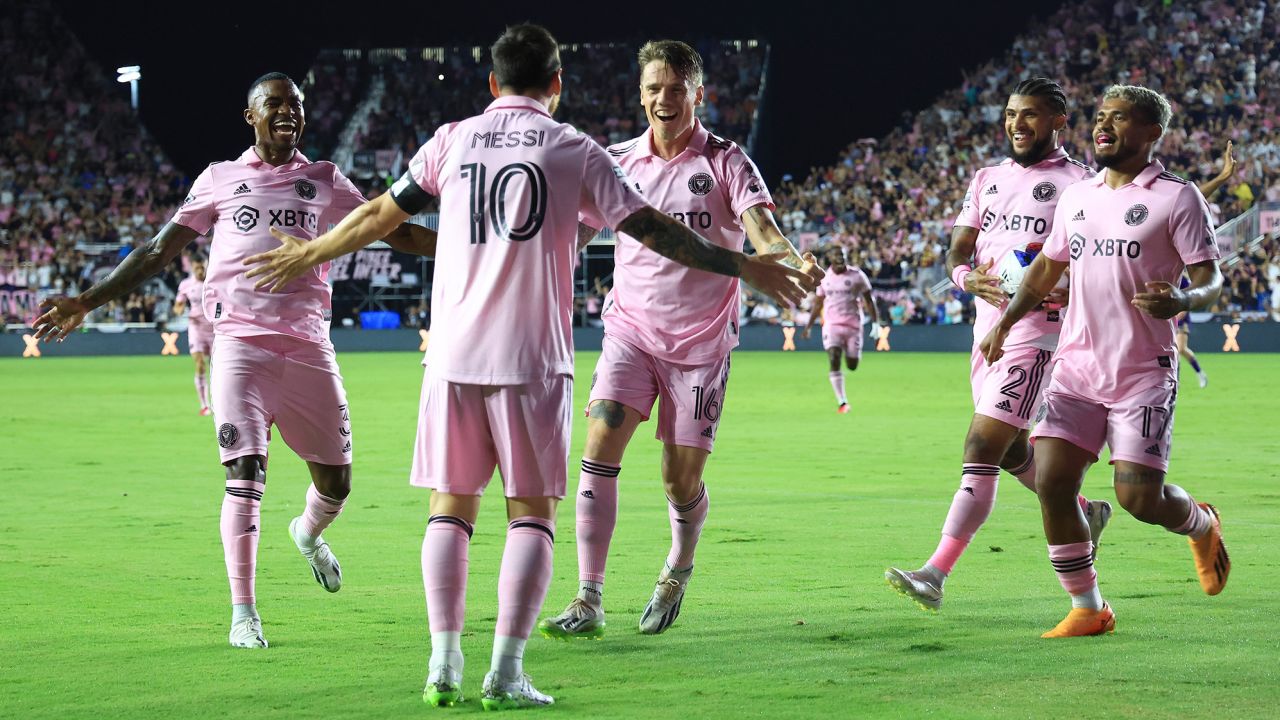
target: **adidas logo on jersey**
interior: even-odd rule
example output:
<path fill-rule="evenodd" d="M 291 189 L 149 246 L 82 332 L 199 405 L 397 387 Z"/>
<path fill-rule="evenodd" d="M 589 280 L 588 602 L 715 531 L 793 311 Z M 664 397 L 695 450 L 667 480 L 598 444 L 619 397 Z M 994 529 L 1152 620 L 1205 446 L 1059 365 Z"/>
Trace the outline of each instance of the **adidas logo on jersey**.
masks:
<path fill-rule="evenodd" d="M 992 185 L 985 191 L 984 195 L 998 195 L 998 190 L 996 185 Z"/>
<path fill-rule="evenodd" d="M 1001 410 L 1007 412 L 1012 412 L 1011 403 L 1007 400 L 1003 400 L 996 405 L 996 409 Z"/>
<path fill-rule="evenodd" d="M 1083 209 L 1080 209 L 1071 219 L 1074 221 L 1085 221 L 1085 215 Z"/>
<path fill-rule="evenodd" d="M 1151 455 L 1157 456 L 1158 457 L 1162 455 L 1159 445 L 1156 444 L 1146 448 L 1145 453 Z"/>
<path fill-rule="evenodd" d="M 702 437 L 710 438 L 714 438 L 714 426 L 708 426 L 701 434 Z"/>
<path fill-rule="evenodd" d="M 247 184 L 248 183 L 241 183 L 236 189 L 233 193 L 233 196 L 237 196 L 243 194 L 250 193 L 251 191 Z"/>

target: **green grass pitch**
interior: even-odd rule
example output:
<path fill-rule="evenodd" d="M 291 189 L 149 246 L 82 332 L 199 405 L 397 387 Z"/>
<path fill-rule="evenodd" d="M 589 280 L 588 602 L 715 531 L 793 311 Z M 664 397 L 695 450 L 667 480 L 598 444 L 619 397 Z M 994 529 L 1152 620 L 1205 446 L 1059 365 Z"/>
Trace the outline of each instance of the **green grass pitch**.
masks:
<path fill-rule="evenodd" d="M 623 464 L 620 516 L 604 595 L 611 625 L 604 641 L 567 644 L 531 637 L 525 664 L 541 689 L 557 696 L 557 717 L 625 717 L 1260 718 L 1276 717 L 1280 503 L 1279 375 L 1275 356 L 1206 356 L 1210 388 L 1186 387 L 1179 400 L 1171 478 L 1220 508 L 1235 568 L 1224 594 L 1210 599 L 1199 590 L 1186 541 L 1117 512 L 1098 555 L 1102 589 L 1119 615 L 1114 636 L 1050 642 L 1037 638 L 1069 609 L 1048 562 L 1035 498 L 1006 475 L 996 509 L 949 581 L 943 612 L 928 615 L 886 587 L 881 573 L 891 563 L 915 567 L 929 556 L 957 482 L 962 440 L 970 413 L 966 357 L 952 354 L 869 354 L 848 382 L 854 412 L 837 416 L 821 354 L 739 353 L 735 358 L 718 445 L 706 472 L 712 509 L 680 620 L 662 637 L 640 636 L 634 628 L 670 541 L 652 424 L 643 425 Z M 306 469 L 277 439 L 264 504 L 257 597 L 271 649 L 240 651 L 226 645 L 229 609 L 217 520 L 223 492 L 212 423 L 197 415 L 189 358 L 0 359 L 0 479 L 6 492 L 0 520 L 0 718 L 406 718 L 476 713 L 496 613 L 496 577 L 505 529 L 499 497 L 487 498 L 471 550 L 464 706 L 430 710 L 419 700 L 429 647 L 418 558 L 428 494 L 407 485 L 421 370 L 416 353 L 342 355 L 356 443 L 355 488 L 346 512 L 327 536 L 343 564 L 345 585 L 337 596 L 322 591 L 287 536 L 287 522 L 303 505 Z M 543 615 L 562 607 L 576 591 L 572 494 L 559 519 L 555 576 Z M 1087 496 L 1113 499 L 1105 463 L 1087 477 Z M 589 378 L 596 354 L 580 354 L 578 378 Z M 579 460 L 585 423 L 578 421 L 570 468 Z"/>

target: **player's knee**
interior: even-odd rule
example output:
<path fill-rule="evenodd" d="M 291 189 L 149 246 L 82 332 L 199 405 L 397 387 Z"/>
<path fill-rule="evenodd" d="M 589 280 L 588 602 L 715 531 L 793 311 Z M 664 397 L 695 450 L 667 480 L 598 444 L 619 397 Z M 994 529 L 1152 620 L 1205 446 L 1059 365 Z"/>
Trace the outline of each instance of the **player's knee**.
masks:
<path fill-rule="evenodd" d="M 227 479 L 242 480 L 250 480 L 259 479 L 265 476 L 265 461 L 263 457 L 254 455 L 240 457 L 225 463 Z"/>
<path fill-rule="evenodd" d="M 1015 441 L 1005 452 L 999 464 L 1002 469 L 1009 470 L 1020 468 L 1026 464 L 1030 453 L 1030 446 L 1024 439 L 1021 442 Z"/>
<path fill-rule="evenodd" d="M 1156 524 L 1160 521 L 1157 513 L 1160 503 L 1162 494 L 1158 486 L 1152 487 L 1147 486 L 1125 487 L 1116 485 L 1116 495 L 1119 503 L 1131 516 L 1140 521 L 1151 524 Z"/>
<path fill-rule="evenodd" d="M 342 465 L 340 466 L 316 466 L 313 472 L 313 481 L 318 491 L 328 497 L 338 500 L 346 499 L 350 495 L 351 485 L 351 465 Z"/>
<path fill-rule="evenodd" d="M 992 464 L 1000 463 L 1001 467 L 1015 467 L 1018 465 L 1006 465 L 1004 459 L 1007 455 L 1006 449 L 1002 443 L 994 440 L 983 433 L 971 428 L 966 436 L 964 450 L 964 456 L 965 462 Z"/>
<path fill-rule="evenodd" d="M 851 371 L 856 371 L 858 367 L 859 363 L 859 359 L 855 357 L 846 357 L 846 364 L 847 368 Z"/>

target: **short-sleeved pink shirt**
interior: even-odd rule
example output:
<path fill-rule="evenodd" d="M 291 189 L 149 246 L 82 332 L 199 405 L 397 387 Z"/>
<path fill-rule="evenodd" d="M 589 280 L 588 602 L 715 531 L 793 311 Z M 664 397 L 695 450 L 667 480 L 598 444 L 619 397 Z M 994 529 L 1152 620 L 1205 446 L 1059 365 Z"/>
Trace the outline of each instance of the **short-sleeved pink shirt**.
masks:
<path fill-rule="evenodd" d="M 432 295 L 433 319 L 426 363 L 432 373 L 453 383 L 492 385 L 520 384 L 573 373 L 572 307 L 579 213 L 591 214 L 615 225 L 647 205 L 608 153 L 587 136 L 551 118 L 543 104 L 523 96 L 505 96 L 491 103 L 483 114 L 442 127 L 410 160 L 408 176 L 396 184 L 415 182 L 423 191 L 440 197 L 441 206 Z M 393 196 L 405 188 L 392 186 Z"/>
<path fill-rule="evenodd" d="M 687 267 L 661 256 L 625 234 L 619 233 L 615 256 L 614 284 L 602 312 L 606 331 L 659 358 L 681 364 L 702 364 L 720 359 L 738 344 L 739 279 Z M 668 162 L 653 152 L 651 128 L 638 138 L 608 148 L 646 200 L 717 245 L 741 252 L 746 235 L 740 218 L 747 210 L 760 204 L 774 210 L 772 198 L 752 161 L 734 142 L 712 135 L 697 120 L 687 149 Z M 585 212 L 581 221 L 596 228 L 608 223 Z"/>
<path fill-rule="evenodd" d="M 870 280 L 861 268 L 846 266 L 845 272 L 837 274 L 833 271 L 828 271 L 816 291 L 817 296 L 824 298 L 823 307 L 823 325 L 860 328 L 862 323 L 862 299 L 864 294 L 871 290 Z"/>
<path fill-rule="evenodd" d="M 314 343 L 328 343 L 331 314 L 331 289 L 325 281 L 329 266 L 328 262 L 291 281 L 280 293 L 254 289 L 257 278 L 245 278 L 244 258 L 280 247 L 280 243 L 269 231 L 274 227 L 296 237 L 312 240 L 366 201 L 363 196 L 332 162 L 311 162 L 299 151 L 290 162 L 275 167 L 261 160 L 252 146 L 235 161 L 211 163 L 200 175 L 172 221 L 206 236 L 213 230 L 204 291 L 204 310 L 216 333 L 240 337 L 281 334 Z"/>
<path fill-rule="evenodd" d="M 1045 159 L 1029 167 L 1023 167 L 1009 158 L 997 165 L 978 170 L 970 185 L 955 225 L 978 229 L 975 256 L 975 267 L 989 261 L 993 264 L 988 273 L 996 274 L 1004 256 L 1024 243 L 1043 243 L 1049 232 L 1055 209 L 1066 187 L 1096 175 L 1092 169 L 1071 159 L 1063 149 L 1058 148 Z M 1059 311 L 1039 309 L 1032 312 L 1016 324 L 1006 341 L 1008 345 L 1026 344 L 1053 351 L 1060 331 Z M 975 303 L 977 312 L 974 327 L 975 343 L 987 334 L 998 320 L 1007 302 L 999 309 L 982 300 Z"/>
<path fill-rule="evenodd" d="M 1130 304 L 1135 293 L 1146 292 L 1147 281 L 1166 281 L 1177 287 L 1186 265 L 1218 259 L 1219 253 L 1207 204 L 1195 185 L 1170 173 L 1155 160 L 1130 183 L 1114 190 L 1105 184 L 1105 173 L 1067 189 L 1059 203 L 1051 232 L 1043 251 L 1052 260 L 1070 263 L 1070 295 L 1056 357 L 1054 380 L 1078 395 L 1101 402 L 1117 402 L 1148 387 L 1158 386 L 1176 373 L 1175 321 L 1154 319 Z"/>

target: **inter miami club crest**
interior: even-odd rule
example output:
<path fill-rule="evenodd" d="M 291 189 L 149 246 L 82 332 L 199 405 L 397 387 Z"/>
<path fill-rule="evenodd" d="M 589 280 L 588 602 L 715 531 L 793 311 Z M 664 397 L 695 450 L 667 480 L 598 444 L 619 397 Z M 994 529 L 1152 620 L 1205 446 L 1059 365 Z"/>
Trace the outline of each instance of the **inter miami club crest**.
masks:
<path fill-rule="evenodd" d="M 1082 254 L 1083 250 L 1086 245 L 1086 239 L 1081 235 L 1077 233 L 1071 236 L 1069 240 L 1069 249 L 1071 259 L 1078 260 Z"/>
<path fill-rule="evenodd" d="M 691 192 L 696 195 L 704 196 L 710 193 L 714 187 L 714 182 L 712 178 L 708 173 L 700 172 L 693 175 L 688 182 L 688 186 Z"/>
<path fill-rule="evenodd" d="M 1053 199 L 1056 195 L 1057 190 L 1054 184 L 1046 181 L 1038 184 L 1034 187 L 1032 193 L 1033 199 L 1039 202 L 1047 202 Z"/>
<path fill-rule="evenodd" d="M 259 210 L 250 206 L 242 205 L 233 213 L 232 218 L 236 228 L 243 232 L 247 232 L 253 229 L 257 225 L 260 214 Z"/>
<path fill-rule="evenodd" d="M 1149 212 L 1147 206 L 1140 204 L 1135 204 L 1126 211 L 1124 218 L 1125 223 L 1130 226 L 1137 226 L 1141 224 L 1147 219 Z"/>
<path fill-rule="evenodd" d="M 316 186 L 310 181 L 304 179 L 300 179 L 294 182 L 295 190 L 299 196 L 305 200 L 311 200 L 315 199 L 317 192 Z"/>
<path fill-rule="evenodd" d="M 233 425 L 229 423 L 224 423 L 219 427 L 218 434 L 219 445 L 224 449 L 228 449 L 234 446 L 239 438 L 239 433 L 237 428 Z"/>

